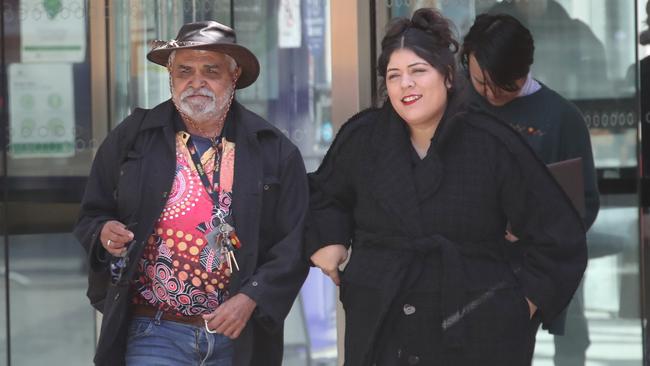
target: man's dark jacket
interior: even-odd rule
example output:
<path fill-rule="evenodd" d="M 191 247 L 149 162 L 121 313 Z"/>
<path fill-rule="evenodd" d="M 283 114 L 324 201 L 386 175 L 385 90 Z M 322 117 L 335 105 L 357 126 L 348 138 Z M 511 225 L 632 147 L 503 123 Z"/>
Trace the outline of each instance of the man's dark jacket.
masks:
<path fill-rule="evenodd" d="M 236 228 L 243 245 L 236 255 L 240 270 L 233 273 L 230 285 L 230 294 L 244 293 L 257 302 L 257 308 L 241 335 L 235 342 L 234 365 L 281 365 L 283 342 L 283 322 L 307 274 L 308 266 L 301 255 L 303 223 L 308 203 L 308 191 L 304 164 L 298 149 L 275 127 L 234 101 L 227 119 L 235 125 L 235 166 L 232 209 Z M 137 223 L 134 228 L 136 250 L 131 251 L 127 276 L 131 279 L 146 242 L 165 205 L 174 180 L 176 161 L 174 120 L 178 124 L 179 116 L 170 100 L 147 112 L 143 121 L 135 112 L 113 130 L 99 148 L 90 173 L 75 234 L 89 255 L 90 270 L 88 295 L 93 306 L 104 314 L 94 362 L 99 365 L 123 365 L 132 293 L 128 280 L 122 285 L 109 285 L 105 298 L 102 290 L 107 280 L 107 254 L 99 240 L 102 225 L 109 220 L 117 220 L 125 224 Z M 134 131 L 138 131 L 133 147 L 123 154 L 124 143 Z"/>

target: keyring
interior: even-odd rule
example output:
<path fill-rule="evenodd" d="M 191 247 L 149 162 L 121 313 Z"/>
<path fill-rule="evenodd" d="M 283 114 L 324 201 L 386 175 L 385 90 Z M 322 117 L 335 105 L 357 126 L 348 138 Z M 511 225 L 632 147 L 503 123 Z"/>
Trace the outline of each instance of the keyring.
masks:
<path fill-rule="evenodd" d="M 208 324 L 208 320 L 204 319 L 205 327 L 206 331 L 209 333 L 214 334 L 218 332 L 215 330 L 213 330 L 209 329 Z"/>
<path fill-rule="evenodd" d="M 111 239 L 108 239 L 107 242 L 107 246 L 110 247 L 112 246 L 112 242 Z"/>

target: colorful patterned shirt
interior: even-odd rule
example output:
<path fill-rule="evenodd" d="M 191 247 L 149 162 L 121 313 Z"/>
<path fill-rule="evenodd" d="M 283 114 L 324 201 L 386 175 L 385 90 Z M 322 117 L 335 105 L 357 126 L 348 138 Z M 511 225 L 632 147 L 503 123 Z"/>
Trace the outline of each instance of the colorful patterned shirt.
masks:
<path fill-rule="evenodd" d="M 132 301 L 136 304 L 146 304 L 182 315 L 189 316 L 212 312 L 217 306 L 228 298 L 228 287 L 231 273 L 223 257 L 208 245 L 206 235 L 218 224 L 217 211 L 198 174 L 188 147 L 189 134 L 183 130 L 176 134 L 176 169 L 174 182 L 164 209 L 154 228 L 154 232 L 149 238 L 140 261 L 134 286 L 138 294 Z M 201 162 L 209 180 L 219 194 L 219 207 L 226 216 L 231 216 L 230 208 L 234 170 L 235 144 L 224 139 L 220 146 L 222 151 L 221 166 L 218 185 L 212 181 L 215 168 L 215 149 L 211 147 L 201 155 Z"/>

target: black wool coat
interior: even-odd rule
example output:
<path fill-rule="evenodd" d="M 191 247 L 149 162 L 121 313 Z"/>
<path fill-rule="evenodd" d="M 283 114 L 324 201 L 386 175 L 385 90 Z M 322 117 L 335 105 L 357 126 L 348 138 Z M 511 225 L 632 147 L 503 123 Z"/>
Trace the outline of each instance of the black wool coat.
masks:
<path fill-rule="evenodd" d="M 388 102 L 380 109 L 367 110 L 354 117 L 343 126 L 319 169 L 309 176 L 311 196 L 306 235 L 308 256 L 327 243 L 344 243 L 352 246 L 350 261 L 341 276 L 340 296 L 346 315 L 345 360 L 349 366 L 384 365 L 529 365 L 538 323 L 548 323 L 568 304 L 584 272 L 587 260 L 584 229 L 580 218 L 561 188 L 517 132 L 490 116 L 460 105 L 457 99 L 450 102 L 425 158 L 420 161 L 412 148 L 407 127 Z M 506 242 L 504 235 L 508 222 L 519 241 L 515 243 Z M 540 308 L 531 321 L 525 297 Z"/>
<path fill-rule="evenodd" d="M 230 285 L 230 294 L 244 293 L 256 301 L 258 307 L 235 344 L 234 366 L 280 365 L 282 361 L 283 341 L 283 323 L 307 274 L 308 266 L 301 253 L 304 220 L 308 205 L 308 189 L 304 165 L 299 150 L 276 128 L 235 101 L 232 105 L 228 117 L 235 125 L 235 166 L 232 207 L 236 229 L 243 247 L 235 254 L 241 270 L 233 272 Z M 133 275 L 145 243 L 162 211 L 173 183 L 175 171 L 175 124 L 180 118 L 171 101 L 167 101 L 148 111 L 138 130 L 134 146 L 123 161 L 119 162 L 124 141 L 135 129 L 138 119 L 132 114 L 110 133 L 97 152 L 88 181 L 75 234 L 88 254 L 91 269 L 88 293 L 92 304 L 104 314 L 95 357 L 96 365 L 123 365 L 127 331 L 130 320 L 131 288 L 130 283 L 109 286 L 105 297 L 102 290 L 106 284 L 107 254 L 99 241 L 99 234 L 104 223 L 109 220 L 117 220 L 126 224 L 138 222 L 134 229 L 136 250 L 131 252 L 127 276 Z"/>

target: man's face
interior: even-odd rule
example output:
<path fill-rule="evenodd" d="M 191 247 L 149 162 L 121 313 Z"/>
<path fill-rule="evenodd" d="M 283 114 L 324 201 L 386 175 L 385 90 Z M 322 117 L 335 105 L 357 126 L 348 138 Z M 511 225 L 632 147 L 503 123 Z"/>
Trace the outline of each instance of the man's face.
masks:
<path fill-rule="evenodd" d="M 172 82 L 172 98 L 181 111 L 198 123 L 206 122 L 220 117 L 225 111 L 235 86 L 235 81 L 240 72 L 239 68 L 234 68 L 230 57 L 221 53 L 202 50 L 177 50 L 169 69 Z"/>

